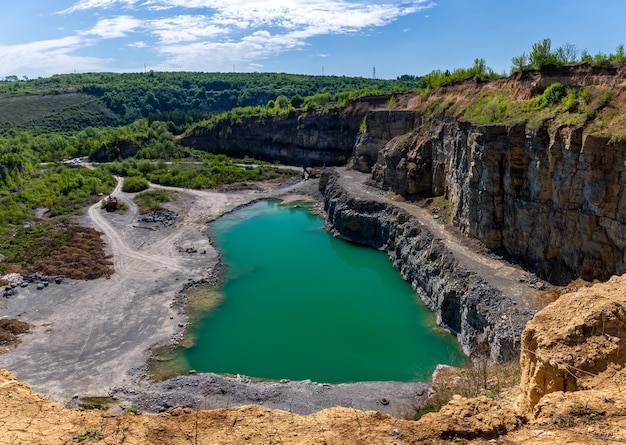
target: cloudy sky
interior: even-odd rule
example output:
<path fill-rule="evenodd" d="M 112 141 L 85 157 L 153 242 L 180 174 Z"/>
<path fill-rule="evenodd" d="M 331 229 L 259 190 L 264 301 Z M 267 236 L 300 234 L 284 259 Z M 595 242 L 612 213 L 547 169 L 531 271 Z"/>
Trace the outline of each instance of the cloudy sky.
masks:
<path fill-rule="evenodd" d="M 626 1 L 622 0 L 348 0 L 4 0 L 0 15 L 0 78 L 10 75 L 44 77 L 60 73 L 106 71 L 120 72 L 157 71 L 251 71 L 358 76 L 390 79 L 403 74 L 423 75 L 435 69 L 451 69 L 471 66 L 475 58 L 482 58 L 498 73 L 510 71 L 512 57 L 529 51 L 535 42 L 549 37 L 554 47 L 570 43 L 593 54 L 614 52 L 618 45 L 626 42 Z"/>

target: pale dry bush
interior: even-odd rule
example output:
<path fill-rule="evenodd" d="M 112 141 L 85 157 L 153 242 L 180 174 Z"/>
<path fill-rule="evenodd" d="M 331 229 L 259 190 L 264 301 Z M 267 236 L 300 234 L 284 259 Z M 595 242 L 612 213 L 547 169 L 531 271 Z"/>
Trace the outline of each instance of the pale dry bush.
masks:
<path fill-rule="evenodd" d="M 454 395 L 471 398 L 483 395 L 494 398 L 500 395 L 504 390 L 512 388 L 519 384 L 521 373 L 520 365 L 517 361 L 504 364 L 488 365 L 486 361 L 479 361 L 470 368 L 459 368 L 445 367 L 440 369 L 433 378 L 433 383 L 429 396 L 423 404 L 416 408 L 412 419 L 416 420 L 428 412 L 436 412 L 450 401 Z"/>

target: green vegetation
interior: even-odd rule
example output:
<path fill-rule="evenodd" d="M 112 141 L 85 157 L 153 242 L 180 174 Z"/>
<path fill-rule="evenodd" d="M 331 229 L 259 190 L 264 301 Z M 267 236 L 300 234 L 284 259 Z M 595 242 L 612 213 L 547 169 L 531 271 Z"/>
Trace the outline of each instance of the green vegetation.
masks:
<path fill-rule="evenodd" d="M 104 171 L 60 165 L 47 165 L 36 168 L 29 164 L 12 164 L 15 168 L 7 169 L 0 164 L 0 254 L 6 257 L 6 262 L 27 266 L 42 258 L 49 257 L 52 252 L 71 243 L 77 234 L 69 228 L 57 233 L 56 229 L 72 214 L 77 214 L 86 206 L 98 202 L 100 193 L 108 193 L 115 185 L 114 179 Z M 6 264 L 1 264 L 0 272 L 6 271 Z"/>
<path fill-rule="evenodd" d="M 467 68 L 458 68 L 451 72 L 447 70 L 444 72 L 437 70 L 433 71 L 420 79 L 419 84 L 422 91 L 422 95 L 426 95 L 431 91 L 452 83 L 471 79 L 475 81 L 486 81 L 496 79 L 502 76 L 497 74 L 490 68 L 486 64 L 485 59 L 475 59 L 473 67 Z"/>
<path fill-rule="evenodd" d="M 149 184 L 144 178 L 133 176 L 127 177 L 123 180 L 122 189 L 123 192 L 132 193 L 140 192 L 149 189 Z"/>
<path fill-rule="evenodd" d="M 447 224 L 451 223 L 452 215 L 449 201 L 447 200 L 445 196 L 438 196 L 433 198 L 429 198 L 426 203 L 427 208 L 428 208 L 432 215 L 437 217 L 442 223 Z"/>
<path fill-rule="evenodd" d="M 518 363 L 504 364 L 489 366 L 484 363 L 480 363 L 471 368 L 453 369 L 444 369 L 434 381 L 431 394 L 423 405 L 415 410 L 412 420 L 417 420 L 427 413 L 438 411 L 450 401 L 454 395 L 460 395 L 469 398 L 477 397 L 482 395 L 493 398 L 497 397 L 505 391 L 518 385 L 521 377 L 521 369 Z"/>
<path fill-rule="evenodd" d="M 549 67 L 559 67 L 567 65 L 571 65 L 582 62 L 587 62 L 597 66 L 604 66 L 614 63 L 623 64 L 626 60 L 626 56 L 623 43 L 619 45 L 614 54 L 605 54 L 600 52 L 592 56 L 585 50 L 579 52 L 575 44 L 567 43 L 553 50 L 552 47 L 551 39 L 547 38 L 533 44 L 532 49 L 529 55 L 525 53 L 512 58 L 512 73 L 535 69 L 541 69 Z"/>
<path fill-rule="evenodd" d="M 74 440 L 80 443 L 89 441 L 93 440 L 96 441 L 100 441 L 103 437 L 99 431 L 97 430 L 93 430 L 87 429 L 84 434 L 79 434 L 73 437 Z"/>
<path fill-rule="evenodd" d="M 511 105 L 508 94 L 504 93 L 501 93 L 496 96 L 492 96 L 484 93 L 481 93 L 478 98 L 471 103 L 463 110 L 462 114 L 464 117 L 476 122 L 483 123 L 487 123 L 506 122 L 511 115 Z"/>
<path fill-rule="evenodd" d="M 163 190 L 150 190 L 137 194 L 134 198 L 134 200 L 137 205 L 139 209 L 140 213 L 146 213 L 153 210 L 161 210 L 163 207 L 161 203 L 169 201 L 173 199 L 173 193 Z"/>
<path fill-rule="evenodd" d="M 17 225 L 23 224 L 32 217 L 35 210 L 40 208 L 47 218 L 76 214 L 82 207 L 97 202 L 99 193 L 106 193 L 114 187 L 114 181 L 111 176 L 100 170 L 94 170 L 78 167 L 72 168 L 61 165 L 55 166 L 44 166 L 37 168 L 28 165 L 22 170 L 15 168 L 10 172 L 0 177 L 0 229 L 8 224 Z"/>
<path fill-rule="evenodd" d="M 8 76 L 0 84 L 0 237 L 20 245 L 13 235 L 28 237 L 19 227 L 40 224 L 49 228 L 100 199 L 99 194 L 109 194 L 115 184 L 112 173 L 125 177 L 124 190 L 136 192 L 145 190 L 150 183 L 190 188 L 213 188 L 238 184 L 243 187 L 254 187 L 254 181 L 285 179 L 295 174 L 252 159 L 238 160 L 190 149 L 179 144 L 180 135 L 218 130 L 226 134 L 246 118 L 271 119 L 281 116 L 335 112 L 359 97 L 385 94 L 388 106 L 395 106 L 401 92 L 420 91 L 424 96 L 445 85 L 468 80 L 483 82 L 501 77 L 487 66 L 485 60 L 477 58 L 470 68 L 431 72 L 423 77 L 404 75 L 395 80 L 387 80 L 329 76 L 309 76 L 272 73 L 97 73 L 61 75 L 32 80 Z M 425 118 L 445 113 L 480 123 L 525 124 L 535 128 L 547 121 L 593 132 L 605 131 L 618 113 L 612 91 L 599 87 L 578 88 L 555 83 L 532 99 L 514 102 L 507 93 L 483 93 L 469 103 L 453 95 L 430 98 L 423 109 Z M 614 53 L 591 55 L 569 44 L 553 49 L 549 38 L 534 44 L 530 53 L 512 58 L 514 72 L 586 62 L 609 68 L 626 62 L 625 46 L 619 45 Z M 141 208 L 158 208 L 161 199 L 147 194 Z M 86 159 L 108 164 L 101 168 L 81 168 Z M 611 136 L 626 137 L 626 131 L 611 123 Z M 0 254 L 13 247 L 2 242 Z M 363 119 L 360 128 L 365 131 L 367 121 Z"/>
<path fill-rule="evenodd" d="M 550 85 L 539 95 L 529 100 L 523 101 L 512 101 L 507 92 L 493 96 L 483 92 L 459 112 L 462 117 L 471 121 L 484 124 L 497 123 L 511 125 L 524 123 L 532 128 L 536 128 L 551 119 L 555 124 L 565 124 L 575 128 L 580 128 L 584 126 L 591 132 L 606 130 L 608 120 L 615 116 L 617 110 L 611 103 L 612 97 L 611 92 L 601 87 L 566 87 L 557 82 Z"/>
<path fill-rule="evenodd" d="M 0 83 L 0 128 L 35 128 L 39 131 L 78 130 L 88 126 L 129 124 L 140 118 L 166 122 L 171 132 L 180 133 L 190 124 L 208 117 L 212 114 L 240 107 L 273 105 L 281 109 L 306 107 L 306 98 L 322 95 L 311 102 L 316 104 L 324 100 L 323 96 L 341 93 L 360 95 L 388 94 L 418 88 L 416 80 L 389 80 L 339 76 L 314 76 L 277 73 L 225 73 L 151 72 L 145 73 L 94 73 L 58 75 L 48 78 L 23 81 L 12 75 Z"/>
<path fill-rule="evenodd" d="M 131 406 L 125 408 L 124 411 L 126 413 L 131 413 L 136 415 L 140 414 L 139 411 L 139 410 L 135 405 L 131 405 Z"/>
<path fill-rule="evenodd" d="M 107 396 L 101 397 L 88 397 L 80 399 L 80 408 L 87 410 L 96 410 L 107 411 L 110 407 L 116 403 L 115 400 Z"/>
<path fill-rule="evenodd" d="M 112 173 L 127 177 L 124 182 L 134 177 L 161 185 L 198 189 L 213 188 L 238 183 L 245 187 L 249 182 L 286 179 L 300 173 L 290 169 L 281 169 L 269 164 L 247 159 L 240 160 L 229 158 L 224 155 L 216 155 L 203 153 L 204 158 L 203 162 L 186 162 L 182 161 L 170 163 L 161 162 L 138 161 L 133 158 L 109 164 L 105 167 Z"/>

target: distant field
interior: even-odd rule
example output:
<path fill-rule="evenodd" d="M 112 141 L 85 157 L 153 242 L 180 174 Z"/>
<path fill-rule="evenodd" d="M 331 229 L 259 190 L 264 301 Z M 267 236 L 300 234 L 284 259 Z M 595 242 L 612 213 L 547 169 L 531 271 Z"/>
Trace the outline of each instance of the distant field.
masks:
<path fill-rule="evenodd" d="M 118 122 L 118 117 L 110 110 L 96 97 L 87 94 L 65 93 L 64 94 L 8 96 L 0 95 L 0 129 L 7 129 L 13 127 L 36 127 L 54 129 L 58 131 L 66 131 L 78 129 L 85 126 L 100 126 L 113 124 Z"/>

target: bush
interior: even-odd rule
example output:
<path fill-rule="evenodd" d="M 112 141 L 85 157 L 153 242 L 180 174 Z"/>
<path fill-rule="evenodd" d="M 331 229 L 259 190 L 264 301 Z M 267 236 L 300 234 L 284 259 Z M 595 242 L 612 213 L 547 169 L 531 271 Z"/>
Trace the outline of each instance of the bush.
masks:
<path fill-rule="evenodd" d="M 544 91 L 543 94 L 535 99 L 535 106 L 539 109 L 552 105 L 558 104 L 563 98 L 565 94 L 565 89 L 561 83 L 555 82 L 547 87 Z"/>
<path fill-rule="evenodd" d="M 134 197 L 134 200 L 138 207 L 139 207 L 140 213 L 146 213 L 152 210 L 159 210 L 164 207 L 160 203 L 168 201 L 172 199 L 170 193 L 164 190 L 152 190 L 140 193 Z"/>
<path fill-rule="evenodd" d="M 132 176 L 134 177 L 128 177 L 124 179 L 122 186 L 122 191 L 130 193 L 140 192 L 145 190 L 149 188 L 149 184 L 144 178 L 138 177 Z"/>

